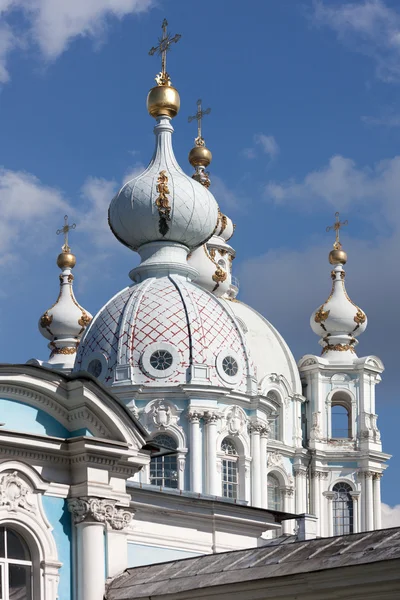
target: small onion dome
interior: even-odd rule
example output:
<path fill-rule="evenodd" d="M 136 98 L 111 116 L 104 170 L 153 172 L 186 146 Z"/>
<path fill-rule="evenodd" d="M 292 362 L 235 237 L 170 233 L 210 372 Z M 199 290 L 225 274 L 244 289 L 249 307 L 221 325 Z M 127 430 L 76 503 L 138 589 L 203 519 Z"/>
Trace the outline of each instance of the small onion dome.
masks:
<path fill-rule="evenodd" d="M 356 338 L 367 328 L 367 318 L 365 314 L 348 296 L 345 286 L 345 272 L 341 263 L 336 264 L 331 274 L 333 283 L 331 293 L 327 300 L 312 314 L 310 324 L 313 331 L 321 337 L 320 343 L 323 347 L 322 354 L 331 361 L 339 362 L 357 357 L 354 348 L 358 342 Z"/>
<path fill-rule="evenodd" d="M 220 237 L 225 241 L 228 241 L 232 236 L 235 230 L 235 226 L 230 218 L 225 215 L 219 210 L 218 213 L 218 218 L 217 225 L 215 230 L 214 235 Z"/>
<path fill-rule="evenodd" d="M 145 171 L 125 184 L 111 202 L 109 209 L 109 226 L 118 240 L 135 251 L 143 245 L 154 242 L 179 243 L 191 249 L 198 247 L 212 236 L 218 216 L 218 207 L 214 197 L 205 187 L 185 174 L 180 167 L 174 155 L 172 144 L 173 129 L 169 116 L 159 116 L 155 127 L 156 145 L 152 160 Z"/>
<path fill-rule="evenodd" d="M 66 369 L 72 369 L 75 359 L 77 348 L 84 331 L 92 319 L 92 315 L 80 306 L 74 295 L 73 288 L 74 277 L 71 271 L 76 262 L 75 256 L 69 250 L 62 253 L 57 257 L 57 264 L 62 270 L 60 277 L 60 290 L 56 302 L 39 318 L 39 332 L 50 341 L 49 346 L 51 352 L 48 365 Z"/>

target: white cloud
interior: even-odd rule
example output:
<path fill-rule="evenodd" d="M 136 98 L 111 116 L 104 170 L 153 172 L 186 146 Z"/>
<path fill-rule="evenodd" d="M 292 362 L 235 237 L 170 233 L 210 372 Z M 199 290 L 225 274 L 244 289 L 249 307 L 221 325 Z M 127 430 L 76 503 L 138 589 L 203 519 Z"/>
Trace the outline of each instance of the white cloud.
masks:
<path fill-rule="evenodd" d="M 2 217 L 0 221 L 0 255 L 3 261 L 13 259 L 23 250 L 29 247 L 31 252 L 40 252 L 48 244 L 49 232 L 53 230 L 56 219 L 60 219 L 70 208 L 60 191 L 42 184 L 39 179 L 28 173 L 0 168 L 0 213 Z"/>
<path fill-rule="evenodd" d="M 102 39 L 110 19 L 121 19 L 130 14 L 140 13 L 149 10 L 154 0 L 0 0 L 0 14 L 3 23 L 0 29 L 0 82 L 6 82 L 9 78 L 6 65 L 9 53 L 19 45 L 22 39 L 38 47 L 42 56 L 47 60 L 55 60 L 68 46 L 75 37 L 90 37 L 97 40 Z M 25 27 L 15 25 L 14 13 L 19 13 L 23 16 Z"/>
<path fill-rule="evenodd" d="M 102 247 L 112 246 L 118 244 L 108 225 L 107 215 L 109 205 L 117 190 L 117 182 L 95 177 L 88 177 L 83 185 L 81 189 L 84 210 L 79 212 L 79 228 L 90 236 L 92 240 L 97 246 Z"/>
<path fill-rule="evenodd" d="M 227 186 L 221 178 L 214 174 L 211 174 L 211 185 L 210 190 L 216 199 L 222 210 L 223 211 L 227 209 L 238 209 L 241 205 L 242 198 L 238 198 L 231 188 Z"/>
<path fill-rule="evenodd" d="M 273 135 L 267 135 L 260 133 L 254 136 L 254 140 L 256 144 L 260 145 L 264 153 L 268 155 L 272 159 L 279 154 L 279 147 Z"/>
<path fill-rule="evenodd" d="M 136 177 L 142 173 L 145 169 L 146 167 L 140 162 L 136 162 L 135 164 L 126 171 L 124 176 L 123 179 L 123 185 L 132 179 Z"/>
<path fill-rule="evenodd" d="M 352 205 L 363 205 L 367 203 L 377 210 L 381 204 L 385 204 L 398 212 L 397 205 L 398 190 L 400 185 L 400 156 L 381 161 L 372 167 L 358 168 L 354 160 L 337 155 L 332 157 L 327 165 L 306 175 L 302 181 L 290 180 L 282 183 L 272 182 L 268 183 L 265 189 L 266 197 L 278 203 L 294 201 L 301 201 L 301 206 L 315 207 L 316 202 L 323 201 L 339 210 Z"/>
<path fill-rule="evenodd" d="M 375 59 L 377 76 L 384 81 L 400 81 L 400 12 L 386 5 L 383 0 L 370 0 L 339 2 L 334 4 L 325 0 L 314 0 L 313 23 L 322 26 L 327 26 L 334 30 L 340 40 L 347 44 L 356 51 Z"/>
<path fill-rule="evenodd" d="M 392 507 L 382 502 L 382 508 L 381 512 L 382 518 L 382 527 L 383 529 L 387 528 L 396 527 L 400 526 L 400 504 Z"/>
<path fill-rule="evenodd" d="M 260 147 L 263 153 L 268 155 L 271 160 L 275 158 L 279 154 L 280 150 L 278 145 L 273 135 L 267 135 L 262 133 L 258 133 L 253 136 L 253 141 L 255 145 Z M 241 154 L 246 158 L 251 160 L 257 157 L 257 152 L 255 147 L 247 147 L 242 150 Z"/>
<path fill-rule="evenodd" d="M 367 116 L 362 116 L 361 119 L 365 124 L 370 125 L 375 125 L 389 127 L 400 127 L 400 114 L 396 114 L 392 113 L 393 114 L 385 114 L 379 117 Z"/>

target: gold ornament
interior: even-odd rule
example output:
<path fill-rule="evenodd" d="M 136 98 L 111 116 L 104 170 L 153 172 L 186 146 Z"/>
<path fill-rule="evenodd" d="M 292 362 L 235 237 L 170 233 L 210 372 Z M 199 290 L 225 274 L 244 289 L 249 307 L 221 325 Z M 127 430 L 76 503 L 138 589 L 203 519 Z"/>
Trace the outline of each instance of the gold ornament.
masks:
<path fill-rule="evenodd" d="M 40 326 L 43 328 L 48 328 L 51 324 L 53 320 L 53 316 L 48 313 L 48 311 L 47 311 L 41 316 L 40 321 Z"/>
<path fill-rule="evenodd" d="M 314 319 L 315 322 L 320 324 L 325 321 L 328 317 L 330 313 L 330 310 L 324 310 L 324 306 L 323 304 L 315 314 Z"/>
<path fill-rule="evenodd" d="M 171 207 L 169 203 L 169 199 L 166 194 L 170 194 L 168 186 L 168 178 L 164 169 L 159 173 L 158 182 L 156 189 L 159 194 L 155 201 L 155 203 L 158 209 L 159 217 L 159 231 L 163 237 L 170 229 L 168 223 L 170 220 Z"/>

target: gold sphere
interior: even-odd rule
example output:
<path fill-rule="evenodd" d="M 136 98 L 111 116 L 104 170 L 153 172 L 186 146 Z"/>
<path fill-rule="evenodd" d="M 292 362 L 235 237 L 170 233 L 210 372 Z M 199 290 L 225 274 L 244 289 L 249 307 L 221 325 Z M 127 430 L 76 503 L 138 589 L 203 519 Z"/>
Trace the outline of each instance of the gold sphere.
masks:
<path fill-rule="evenodd" d="M 212 158 L 212 154 L 210 150 L 204 146 L 196 146 L 191 149 L 189 156 L 189 161 L 192 166 L 195 167 L 199 166 L 206 167 L 211 163 Z"/>
<path fill-rule="evenodd" d="M 172 118 L 176 116 L 180 108 L 180 99 L 178 91 L 172 86 L 165 85 L 163 86 L 157 86 L 152 88 L 149 92 L 147 98 L 147 109 L 150 115 L 155 118 L 164 115 Z"/>
<path fill-rule="evenodd" d="M 57 258 L 57 264 L 60 269 L 67 269 L 67 268 L 71 269 L 75 266 L 76 262 L 76 256 L 69 252 L 62 252 Z"/>
<path fill-rule="evenodd" d="M 344 250 L 340 249 L 333 249 L 329 254 L 329 260 L 330 264 L 335 265 L 340 264 L 344 265 L 347 261 L 347 254 Z"/>

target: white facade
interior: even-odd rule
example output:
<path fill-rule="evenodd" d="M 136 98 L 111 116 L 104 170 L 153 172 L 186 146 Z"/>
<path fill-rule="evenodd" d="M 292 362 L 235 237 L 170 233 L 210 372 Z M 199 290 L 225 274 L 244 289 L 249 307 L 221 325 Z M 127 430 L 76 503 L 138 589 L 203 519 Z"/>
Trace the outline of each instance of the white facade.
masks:
<path fill-rule="evenodd" d="M 182 171 L 173 154 L 171 116 L 176 107 L 153 101 L 150 112 L 156 118 L 154 155 L 146 171 L 125 185 L 110 204 L 109 225 L 119 240 L 139 253 L 143 262 L 129 273 L 133 283 L 118 293 L 93 317 L 78 304 L 72 290 L 74 258 L 66 241 L 58 261 L 61 270 L 59 298 L 40 318 L 39 330 L 50 342 L 50 360 L 31 359 L 27 365 L 0 367 L 0 480 L 0 597 L 45 600 L 103 600 L 105 581 L 129 566 L 263 545 L 266 537 L 294 533 L 295 515 L 310 513 L 317 537 L 380 529 L 380 481 L 388 455 L 383 455 L 375 406 L 375 387 L 384 368 L 378 357 L 358 358 L 355 353 L 356 337 L 366 329 L 366 315 L 350 300 L 344 286 L 345 253 L 337 245 L 331 253 L 333 288 L 328 300 L 311 316 L 312 329 L 321 336 L 322 356 L 306 355 L 297 363 L 283 338 L 264 317 L 237 299 L 238 284 L 232 276 L 233 247 L 229 243 L 235 229 L 231 219 L 221 214 L 204 172 L 204 186 Z"/>

